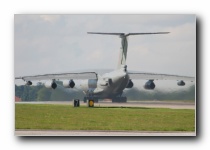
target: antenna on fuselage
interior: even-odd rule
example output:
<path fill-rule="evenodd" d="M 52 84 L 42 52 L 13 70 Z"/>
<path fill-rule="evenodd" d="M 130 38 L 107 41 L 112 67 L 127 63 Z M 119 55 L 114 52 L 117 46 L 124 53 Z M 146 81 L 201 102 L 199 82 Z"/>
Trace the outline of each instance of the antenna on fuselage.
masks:
<path fill-rule="evenodd" d="M 110 33 L 94 32 L 86 32 L 89 34 L 95 34 L 110 35 L 118 35 L 121 39 L 121 45 L 120 52 L 119 56 L 118 69 L 121 68 L 122 65 L 126 65 L 127 52 L 128 44 L 127 37 L 131 35 L 141 35 L 156 34 L 167 34 L 171 32 L 160 32 L 144 33 L 127 33 L 129 34 L 121 33 Z"/>

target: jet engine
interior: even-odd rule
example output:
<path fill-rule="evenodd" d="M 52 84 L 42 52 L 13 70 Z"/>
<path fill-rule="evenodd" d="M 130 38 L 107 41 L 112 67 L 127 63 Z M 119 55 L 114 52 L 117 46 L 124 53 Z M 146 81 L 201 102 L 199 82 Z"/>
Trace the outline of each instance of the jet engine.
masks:
<path fill-rule="evenodd" d="M 66 88 L 74 88 L 75 84 L 76 83 L 72 80 L 65 80 L 67 81 L 63 81 L 63 86 Z"/>
<path fill-rule="evenodd" d="M 27 81 L 26 84 L 27 85 L 32 85 L 32 82 L 31 81 Z"/>
<path fill-rule="evenodd" d="M 150 80 L 146 82 L 144 86 L 145 89 L 153 90 L 155 87 L 155 85 L 153 81 L 155 80 Z"/>
<path fill-rule="evenodd" d="M 48 88 L 56 89 L 57 85 L 55 82 L 56 81 L 48 81 L 45 83 L 45 87 Z"/>
<path fill-rule="evenodd" d="M 186 83 L 182 80 L 181 80 L 177 82 L 177 85 L 180 86 L 184 86 L 185 84 Z"/>
<path fill-rule="evenodd" d="M 133 83 L 130 78 L 129 81 L 126 87 L 127 88 L 132 88 L 134 84 Z"/>

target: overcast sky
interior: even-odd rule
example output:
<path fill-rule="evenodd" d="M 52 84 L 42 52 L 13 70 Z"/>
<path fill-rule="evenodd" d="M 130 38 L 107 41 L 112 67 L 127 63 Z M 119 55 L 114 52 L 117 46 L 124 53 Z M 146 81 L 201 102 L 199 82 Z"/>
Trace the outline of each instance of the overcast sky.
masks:
<path fill-rule="evenodd" d="M 196 72 L 196 19 L 195 15 L 15 15 L 14 20 L 14 42 L 15 60 L 14 62 L 15 76 L 20 76 L 50 73 L 70 72 L 74 70 L 101 69 L 113 69 L 117 68 L 118 58 L 119 58 L 120 40 L 119 36 L 105 35 L 95 35 L 87 34 L 87 32 L 121 32 L 125 33 L 134 32 L 170 32 L 170 34 L 154 35 L 138 35 L 129 37 L 127 59 L 128 70 L 144 71 L 149 72 L 173 74 L 191 76 L 195 76 Z"/>

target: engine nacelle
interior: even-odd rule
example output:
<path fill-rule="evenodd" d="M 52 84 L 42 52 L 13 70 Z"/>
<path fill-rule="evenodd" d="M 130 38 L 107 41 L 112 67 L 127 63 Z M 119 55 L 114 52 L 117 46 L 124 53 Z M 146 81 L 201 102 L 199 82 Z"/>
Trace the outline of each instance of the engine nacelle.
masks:
<path fill-rule="evenodd" d="M 32 82 L 31 81 L 27 81 L 26 84 L 27 85 L 32 85 Z"/>
<path fill-rule="evenodd" d="M 145 89 L 153 90 L 155 87 L 155 85 L 153 81 L 155 80 L 150 80 L 146 82 L 144 86 Z"/>
<path fill-rule="evenodd" d="M 63 86 L 66 88 L 74 88 L 75 84 L 76 83 L 72 80 L 68 80 L 70 81 L 67 80 L 65 81 L 63 81 Z"/>
<path fill-rule="evenodd" d="M 55 81 L 48 81 L 45 83 L 45 87 L 48 88 L 56 89 L 57 87 L 57 83 L 56 85 Z"/>
<path fill-rule="evenodd" d="M 180 86 L 184 86 L 185 84 L 186 83 L 182 80 L 181 80 L 177 82 L 177 85 Z"/>
<path fill-rule="evenodd" d="M 132 88 L 134 84 L 133 83 L 130 78 L 129 81 L 126 87 L 127 88 Z"/>
<path fill-rule="evenodd" d="M 88 91 L 88 89 L 93 89 L 97 88 L 98 79 L 90 79 L 86 80 L 82 80 L 80 83 L 80 86 L 83 91 Z"/>

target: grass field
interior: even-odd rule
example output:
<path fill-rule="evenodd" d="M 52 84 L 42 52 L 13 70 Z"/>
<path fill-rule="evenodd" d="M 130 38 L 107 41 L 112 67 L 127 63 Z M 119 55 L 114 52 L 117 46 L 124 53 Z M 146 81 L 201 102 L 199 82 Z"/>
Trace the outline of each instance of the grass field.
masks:
<path fill-rule="evenodd" d="M 132 107 L 128 108 L 114 107 L 93 107 L 95 108 L 81 107 L 75 108 L 69 105 L 38 104 L 15 104 L 15 129 L 38 129 L 61 130 L 122 130 L 145 131 L 195 131 L 195 109 L 177 109 L 155 108 L 148 108 Z"/>

